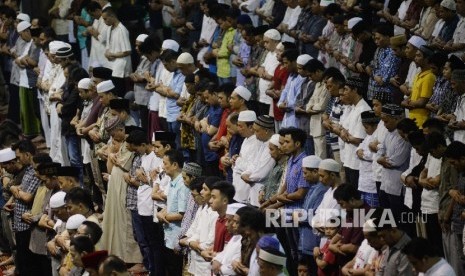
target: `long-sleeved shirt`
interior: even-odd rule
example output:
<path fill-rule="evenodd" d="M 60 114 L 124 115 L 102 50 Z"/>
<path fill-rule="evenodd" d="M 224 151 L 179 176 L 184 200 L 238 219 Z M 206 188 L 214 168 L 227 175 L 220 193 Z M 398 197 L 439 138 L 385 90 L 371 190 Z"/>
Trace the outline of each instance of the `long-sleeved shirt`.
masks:
<path fill-rule="evenodd" d="M 250 166 L 252 162 L 255 157 L 254 155 L 256 151 L 260 146 L 261 142 L 257 139 L 255 135 L 245 138 L 242 144 L 239 156 L 236 160 L 235 164 L 233 168 L 233 185 L 236 191 L 234 198 L 237 202 L 247 203 L 251 186 L 243 181 L 241 177 L 242 173 Z"/>
<path fill-rule="evenodd" d="M 283 103 L 287 104 L 286 105 L 286 111 L 282 123 L 282 127 L 298 127 L 298 118 L 297 118 L 294 110 L 296 106 L 296 102 L 297 96 L 301 91 L 302 82 L 306 79 L 301 76 L 297 74 L 293 73 L 289 75 L 289 76 L 285 86 L 278 102 L 278 106 Z"/>
<path fill-rule="evenodd" d="M 179 107 L 176 102 L 178 100 L 174 98 L 166 98 L 166 116 L 167 122 L 175 122 L 180 112 L 181 107 Z M 181 70 L 177 70 L 173 75 L 172 79 L 169 86 L 176 94 L 180 95 L 182 90 L 182 87 L 184 83 L 185 77 L 180 71 Z"/>
<path fill-rule="evenodd" d="M 229 78 L 231 75 L 231 71 L 230 56 L 233 52 L 228 49 L 229 45 L 233 43 L 234 38 L 236 31 L 237 30 L 231 27 L 224 33 L 220 48 L 219 48 L 217 56 L 217 76 L 221 78 Z"/>
<path fill-rule="evenodd" d="M 239 260 L 241 256 L 241 249 L 242 243 L 241 245 L 242 235 L 235 235 L 230 239 L 229 243 L 225 246 L 224 250 L 220 252 L 215 256 L 213 260 L 215 260 L 221 263 L 221 271 L 222 275 L 236 275 L 236 273 L 232 267 L 232 262 L 235 260 Z"/>
<path fill-rule="evenodd" d="M 394 77 L 397 72 L 398 68 L 400 64 L 400 58 L 396 56 L 391 48 L 388 47 L 384 48 L 378 48 L 376 52 L 371 66 L 372 68 L 372 75 L 370 78 L 368 88 L 368 99 L 372 100 L 374 93 L 378 92 L 387 93 L 392 93 L 392 87 L 389 82 L 390 78 Z M 383 83 L 382 85 L 378 84 L 374 79 L 375 76 L 379 76 L 382 77 Z"/>

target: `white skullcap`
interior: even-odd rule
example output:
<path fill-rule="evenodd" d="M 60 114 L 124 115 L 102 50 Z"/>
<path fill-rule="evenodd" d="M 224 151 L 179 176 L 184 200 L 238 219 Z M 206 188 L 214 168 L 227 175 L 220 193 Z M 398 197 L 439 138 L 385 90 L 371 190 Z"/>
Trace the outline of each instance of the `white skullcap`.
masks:
<path fill-rule="evenodd" d="M 115 87 L 112 81 L 110 80 L 106 80 L 108 81 L 104 81 L 98 84 L 96 88 L 97 89 L 97 93 L 104 93 L 110 91 L 115 88 Z"/>
<path fill-rule="evenodd" d="M 329 5 L 330 4 L 335 3 L 335 1 L 333 0 L 321 0 L 320 2 L 320 6 L 325 7 Z"/>
<path fill-rule="evenodd" d="M 318 169 L 321 161 L 323 161 L 319 157 L 315 155 L 310 155 L 312 156 L 308 156 L 304 158 L 303 158 L 302 162 L 302 166 L 303 168 L 307 168 Z"/>
<path fill-rule="evenodd" d="M 327 171 L 336 172 L 340 172 L 341 166 L 338 162 L 333 159 L 325 159 L 321 161 L 319 165 L 319 169 L 322 169 Z"/>
<path fill-rule="evenodd" d="M 276 49 L 285 50 L 284 44 L 281 42 L 279 42 L 276 47 Z"/>
<path fill-rule="evenodd" d="M 422 46 L 426 45 L 426 41 L 422 38 L 418 36 L 413 36 L 408 40 L 408 44 L 409 43 L 418 49 Z"/>
<path fill-rule="evenodd" d="M 447 9 L 452 11 L 456 11 L 456 4 L 454 0 L 444 0 L 440 3 L 440 7 L 441 6 Z"/>
<path fill-rule="evenodd" d="M 190 53 L 184 52 L 178 57 L 176 62 L 180 64 L 194 64 L 194 59 L 192 55 Z"/>
<path fill-rule="evenodd" d="M 21 21 L 21 22 L 17 24 L 17 32 L 19 33 L 29 28 L 30 28 L 31 24 L 27 21 Z"/>
<path fill-rule="evenodd" d="M 86 217 L 81 214 L 75 214 L 68 218 L 68 219 L 66 222 L 66 229 L 69 230 L 75 230 L 79 228 L 84 221 L 86 221 Z"/>
<path fill-rule="evenodd" d="M 363 225 L 363 232 L 368 232 L 366 233 L 372 232 L 376 232 L 376 226 L 373 220 L 374 219 L 368 219 Z"/>
<path fill-rule="evenodd" d="M 273 134 L 270 139 L 269 142 L 270 143 L 278 147 L 280 146 L 279 139 L 280 139 L 280 135 L 278 134 Z"/>
<path fill-rule="evenodd" d="M 17 19 L 18 19 L 22 21 L 30 22 L 31 20 L 30 21 L 30 16 L 27 14 L 23 13 L 19 13 L 16 18 Z"/>
<path fill-rule="evenodd" d="M 309 61 L 313 59 L 310 55 L 306 54 L 301 54 L 303 55 L 299 55 L 297 59 L 297 63 L 298 65 L 302 65 L 303 66 L 307 64 L 308 62 Z"/>
<path fill-rule="evenodd" d="M 89 78 L 85 78 L 81 79 L 78 83 L 78 88 L 81 89 L 86 89 L 86 90 L 90 88 L 92 84 L 92 80 Z"/>
<path fill-rule="evenodd" d="M 55 208 L 59 208 L 65 206 L 65 199 L 66 193 L 63 191 L 59 191 L 57 192 L 51 196 L 50 201 L 50 208 L 55 209 Z"/>
<path fill-rule="evenodd" d="M 238 121 L 245 122 L 253 122 L 257 119 L 256 114 L 255 112 L 250 110 L 245 110 L 247 111 L 242 111 L 240 112 L 238 117 Z"/>
<path fill-rule="evenodd" d="M 359 22 L 363 20 L 362 18 L 358 17 L 354 17 L 348 20 L 348 28 L 350 31 L 353 27 L 354 26 Z"/>
<path fill-rule="evenodd" d="M 145 40 L 148 36 L 147 34 L 140 34 L 136 39 L 136 41 L 140 42 L 144 42 Z"/>
<path fill-rule="evenodd" d="M 240 96 L 246 101 L 248 102 L 252 95 L 250 91 L 246 88 L 243 86 L 238 86 L 232 91 L 234 92 Z"/>
<path fill-rule="evenodd" d="M 228 204 L 226 212 L 226 215 L 235 215 L 238 209 L 239 210 L 241 208 L 246 206 L 245 204 L 239 203 L 231 203 L 233 204 Z"/>
<path fill-rule="evenodd" d="M 16 157 L 15 151 L 14 151 L 10 148 L 6 148 L 1 150 L 0 151 L 0 163 L 8 162 L 15 159 Z"/>
<path fill-rule="evenodd" d="M 280 32 L 275 29 L 271 29 L 267 30 L 264 34 L 264 37 L 270 38 L 270 39 L 279 41 L 280 39 L 281 41 L 281 36 Z"/>
<path fill-rule="evenodd" d="M 61 48 L 67 47 L 67 43 L 61 41 L 55 40 L 56 41 L 51 41 L 49 44 L 49 50 L 51 54 L 56 54 L 57 50 Z"/>
<path fill-rule="evenodd" d="M 176 41 L 171 39 L 166 39 L 168 40 L 164 40 L 162 44 L 162 49 L 167 50 L 165 49 L 169 49 L 172 50 L 176 52 L 178 51 L 180 46 L 179 45 Z"/>

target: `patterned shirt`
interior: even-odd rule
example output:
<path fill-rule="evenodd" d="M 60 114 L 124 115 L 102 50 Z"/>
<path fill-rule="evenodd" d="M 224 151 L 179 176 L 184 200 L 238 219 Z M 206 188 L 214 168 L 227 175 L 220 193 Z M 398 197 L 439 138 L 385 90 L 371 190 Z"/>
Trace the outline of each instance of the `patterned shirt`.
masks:
<path fill-rule="evenodd" d="M 302 165 L 302 159 L 306 156 L 305 152 L 301 152 L 298 156 L 291 156 L 288 161 L 288 167 L 286 177 L 286 181 L 287 185 L 286 190 L 288 194 L 295 193 L 299 188 L 304 188 L 308 189 L 310 186 L 304 178 L 303 174 Z M 292 202 L 286 204 L 286 208 L 293 209 L 300 208 L 304 200 L 305 199 L 300 199 L 302 200 Z"/>
<path fill-rule="evenodd" d="M 458 15 L 455 15 L 454 18 L 448 21 L 445 21 L 445 22 L 440 32 L 439 33 L 438 38 L 440 38 L 443 42 L 447 42 L 451 40 L 452 40 L 455 30 L 459 21 L 459 19 Z"/>
<path fill-rule="evenodd" d="M 464 227 L 465 222 L 461 219 L 461 215 L 464 210 L 465 209 L 463 205 L 459 204 L 454 204 L 451 220 L 452 222 L 452 231 L 457 234 L 462 234 Z M 465 175 L 462 171 L 462 173 L 459 173 L 458 179 L 455 190 L 456 188 L 461 194 L 465 194 Z"/>
<path fill-rule="evenodd" d="M 128 184 L 127 189 L 126 202 L 126 208 L 132 211 L 137 211 L 137 192 L 138 188 Z M 139 154 L 135 154 L 133 160 L 131 168 L 129 172 L 130 177 L 136 177 L 136 170 L 141 167 L 142 161 L 141 155 Z"/>
<path fill-rule="evenodd" d="M 371 65 L 372 69 L 372 75 L 370 78 L 368 88 L 368 99 L 371 100 L 376 92 L 388 93 L 391 94 L 392 92 L 392 87 L 389 83 L 390 78 L 394 77 L 396 74 L 400 65 L 401 59 L 395 55 L 392 49 L 388 47 L 384 48 L 378 48 L 376 52 L 373 60 Z M 374 79 L 375 76 L 381 76 L 383 80 L 383 84 L 379 85 Z"/>
<path fill-rule="evenodd" d="M 199 207 L 199 205 L 195 203 L 194 199 L 190 193 L 189 196 L 187 203 L 187 206 L 186 213 L 185 213 L 181 222 L 181 230 L 178 236 L 180 240 L 186 233 L 188 229 L 189 229 L 193 222 L 196 214 Z M 175 249 L 179 250 L 181 248 L 179 244 L 179 243 L 175 245 Z"/>
<path fill-rule="evenodd" d="M 275 195 L 278 191 L 280 183 L 281 178 L 287 161 L 286 158 L 283 158 L 274 164 L 276 165 L 274 166 L 264 184 L 265 188 L 265 200 L 268 200 Z"/>
<path fill-rule="evenodd" d="M 21 217 L 24 213 L 29 212 L 32 206 L 32 201 L 31 203 L 27 203 L 20 199 L 15 198 L 14 200 L 15 206 L 13 211 L 14 215 L 13 224 L 13 231 L 17 232 L 29 230 L 30 226 L 29 224 L 23 222 Z M 24 175 L 21 182 L 20 187 L 21 191 L 31 194 L 35 194 L 41 182 L 36 176 L 32 164 L 26 167 Z"/>
<path fill-rule="evenodd" d="M 432 103 L 438 105 L 442 103 L 445 99 L 448 93 L 451 89 L 450 82 L 442 76 L 438 76 L 435 83 L 433 87 L 433 94 L 428 103 Z"/>

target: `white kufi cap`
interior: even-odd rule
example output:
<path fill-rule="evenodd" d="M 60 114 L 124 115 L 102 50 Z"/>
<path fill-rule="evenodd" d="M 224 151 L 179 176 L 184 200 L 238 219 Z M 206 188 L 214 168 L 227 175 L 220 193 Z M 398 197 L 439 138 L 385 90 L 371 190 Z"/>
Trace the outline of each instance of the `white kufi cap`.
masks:
<path fill-rule="evenodd" d="M 452 11 L 456 11 L 456 2 L 453 0 L 444 0 L 440 3 L 440 7 L 441 6 L 447 9 Z"/>
<path fill-rule="evenodd" d="M 27 21 L 21 21 L 21 22 L 17 24 L 17 32 L 19 33 L 29 28 L 30 28 L 31 24 Z"/>
<path fill-rule="evenodd" d="M 81 224 L 85 221 L 86 221 L 86 217 L 81 214 L 75 214 L 68 218 L 68 219 L 66 222 L 66 229 L 69 230 L 74 230 L 78 229 Z"/>
<path fill-rule="evenodd" d="M 310 55 L 306 54 L 301 54 L 303 55 L 299 55 L 297 59 L 297 63 L 298 65 L 302 65 L 303 66 L 307 64 L 308 62 L 309 61 L 313 59 Z"/>
<path fill-rule="evenodd" d="M 61 41 L 55 40 L 56 41 L 51 41 L 49 44 L 49 50 L 51 54 L 56 54 L 57 50 L 62 48 L 67 47 L 67 43 Z"/>
<path fill-rule="evenodd" d="M 270 39 L 278 41 L 281 40 L 281 36 L 280 32 L 275 29 L 271 29 L 267 30 L 264 34 L 264 37 L 270 38 Z"/>
<path fill-rule="evenodd" d="M 234 89 L 233 93 L 234 92 L 240 96 L 246 101 L 249 101 L 252 95 L 250 91 L 246 88 L 243 86 L 238 86 Z"/>
<path fill-rule="evenodd" d="M 27 14 L 23 13 L 19 13 L 16 18 L 17 19 L 18 19 L 22 21 L 30 22 L 31 20 L 30 21 L 30 16 Z"/>
<path fill-rule="evenodd" d="M 303 158 L 302 162 L 302 166 L 303 168 L 307 168 L 318 169 L 321 161 L 323 161 L 319 157 L 315 155 L 310 155 L 312 156 L 308 156 L 304 158 Z"/>
<path fill-rule="evenodd" d="M 176 41 L 171 39 L 166 39 L 168 40 L 164 40 L 162 44 L 162 49 L 167 50 L 165 49 L 169 49 L 172 50 L 176 52 L 178 51 L 180 46 L 179 45 Z"/>
<path fill-rule="evenodd" d="M 333 0 L 321 0 L 320 2 L 320 6 L 325 7 L 329 5 L 330 4 L 335 3 L 335 1 Z"/>
<path fill-rule="evenodd" d="M 413 36 L 408 40 L 408 44 L 409 43 L 418 49 L 422 46 L 426 45 L 426 41 L 422 38 L 418 36 Z"/>
<path fill-rule="evenodd" d="M 319 169 L 322 169 L 327 171 L 336 172 L 340 172 L 341 167 L 340 163 L 339 163 L 333 159 L 325 159 L 321 161 L 319 165 Z"/>
<path fill-rule="evenodd" d="M 235 215 L 238 209 L 239 210 L 241 208 L 246 206 L 245 204 L 239 203 L 231 203 L 233 204 L 228 204 L 226 212 L 226 215 Z"/>
<path fill-rule="evenodd" d="M 65 206 L 65 200 L 66 192 L 62 191 L 59 191 L 57 192 L 51 196 L 50 201 L 50 208 L 55 209 L 55 208 L 59 208 Z"/>
<path fill-rule="evenodd" d="M 269 142 L 270 143 L 278 147 L 280 146 L 279 139 L 280 139 L 280 135 L 278 134 L 273 134 L 270 139 Z"/>
<path fill-rule="evenodd" d="M 6 148 L 1 150 L 0 151 L 0 163 L 8 162 L 15 159 L 16 157 L 15 151 L 14 151 L 10 148 Z"/>
<path fill-rule="evenodd" d="M 354 17 L 348 20 L 348 29 L 350 29 L 350 31 L 353 27 L 354 26 L 359 22 L 363 20 L 362 18 L 358 17 Z"/>
<path fill-rule="evenodd" d="M 115 87 L 112 81 L 110 80 L 106 80 L 108 81 L 104 81 L 98 84 L 96 88 L 97 89 L 97 93 L 103 93 L 108 92 L 115 88 Z"/>
<path fill-rule="evenodd" d="M 247 111 L 242 111 L 240 112 L 238 117 L 238 121 L 245 122 L 253 122 L 257 119 L 256 114 L 255 112 L 250 110 L 245 110 Z"/>
<path fill-rule="evenodd" d="M 192 55 L 190 53 L 184 52 L 178 57 L 176 62 L 180 64 L 194 64 L 194 59 Z"/>
<path fill-rule="evenodd" d="M 89 78 L 85 78 L 81 79 L 78 83 L 78 88 L 81 89 L 86 89 L 86 90 L 90 88 L 92 84 L 92 80 Z"/>
<path fill-rule="evenodd" d="M 145 40 L 148 36 L 147 34 L 140 34 L 136 39 L 136 41 L 140 42 L 144 42 Z"/>

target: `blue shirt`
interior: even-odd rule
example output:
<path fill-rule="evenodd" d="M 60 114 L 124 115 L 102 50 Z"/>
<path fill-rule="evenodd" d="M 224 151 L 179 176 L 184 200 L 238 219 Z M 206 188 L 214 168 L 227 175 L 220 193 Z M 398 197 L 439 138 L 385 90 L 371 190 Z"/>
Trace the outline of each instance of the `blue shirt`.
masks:
<path fill-rule="evenodd" d="M 218 160 L 218 155 L 215 151 L 211 151 L 208 145 L 212 137 L 205 132 L 202 132 L 201 135 L 202 144 L 204 155 L 204 160 L 207 162 L 211 162 L 217 160 Z M 207 120 L 209 125 L 211 125 L 218 128 L 219 125 L 221 120 L 223 109 L 219 106 L 211 106 L 208 108 L 207 115 L 208 119 Z"/>
<path fill-rule="evenodd" d="M 298 156 L 291 156 L 288 161 L 288 165 L 287 169 L 286 180 L 287 187 L 286 190 L 288 194 L 294 193 L 300 188 L 310 188 L 310 184 L 304 179 L 302 165 L 302 159 L 306 156 L 305 152 L 301 152 Z M 286 204 L 286 208 L 291 209 L 296 209 L 302 207 L 303 199 Z"/>
<path fill-rule="evenodd" d="M 297 118 L 294 110 L 296 106 L 296 100 L 301 92 L 302 83 L 304 82 L 305 78 L 304 78 L 298 74 L 294 73 L 289 75 L 288 79 L 280 97 L 278 104 L 285 103 L 287 104 L 287 109 L 285 110 L 285 114 L 282 123 L 282 128 L 289 127 L 299 127 L 299 118 Z"/>
<path fill-rule="evenodd" d="M 167 213 L 185 213 L 187 208 L 187 204 L 190 193 L 189 189 L 185 186 L 183 182 L 182 176 L 180 173 L 175 179 L 171 181 L 167 197 Z M 181 221 L 177 221 L 175 222 L 171 222 L 168 224 L 164 224 L 165 243 L 166 247 L 170 249 L 174 249 L 176 245 L 179 241 L 179 234 L 181 231 Z"/>
<path fill-rule="evenodd" d="M 167 122 L 175 122 L 180 112 L 181 108 L 181 107 L 176 104 L 177 99 L 173 98 L 168 98 L 167 96 L 166 104 L 167 112 L 166 116 L 167 120 Z M 173 77 L 169 87 L 177 94 L 180 95 L 181 93 L 185 78 L 185 77 L 181 72 L 180 70 L 176 70 L 173 75 Z"/>
<path fill-rule="evenodd" d="M 310 226 L 309 221 L 311 218 L 309 217 L 306 221 L 301 224 L 299 228 L 299 233 L 300 237 L 298 247 L 299 252 L 306 255 L 313 255 L 313 247 L 319 247 L 321 238 L 320 236 L 315 234 Z M 319 182 L 316 184 L 311 185 L 307 193 L 301 208 L 314 214 L 316 210 L 320 204 L 328 188 L 321 183 Z M 310 216 L 310 214 L 307 215 Z"/>
<path fill-rule="evenodd" d="M 374 94 L 379 92 L 386 93 L 392 93 L 393 86 L 389 82 L 390 78 L 394 77 L 397 73 L 401 62 L 401 59 L 395 55 L 393 50 L 389 46 L 384 48 L 378 48 L 376 52 L 371 66 L 372 68 L 372 75 L 369 80 L 368 91 L 368 99 L 372 99 Z M 381 76 L 383 80 L 383 84 L 379 85 L 374 79 L 375 76 Z"/>
<path fill-rule="evenodd" d="M 235 155 L 239 155 L 242 144 L 244 140 L 244 137 L 243 137 L 238 134 L 234 134 L 233 136 L 232 134 L 229 144 L 229 156 L 230 158 Z M 231 182 L 232 184 L 233 178 L 233 174 L 232 167 L 228 167 L 227 170 L 227 181 Z"/>

